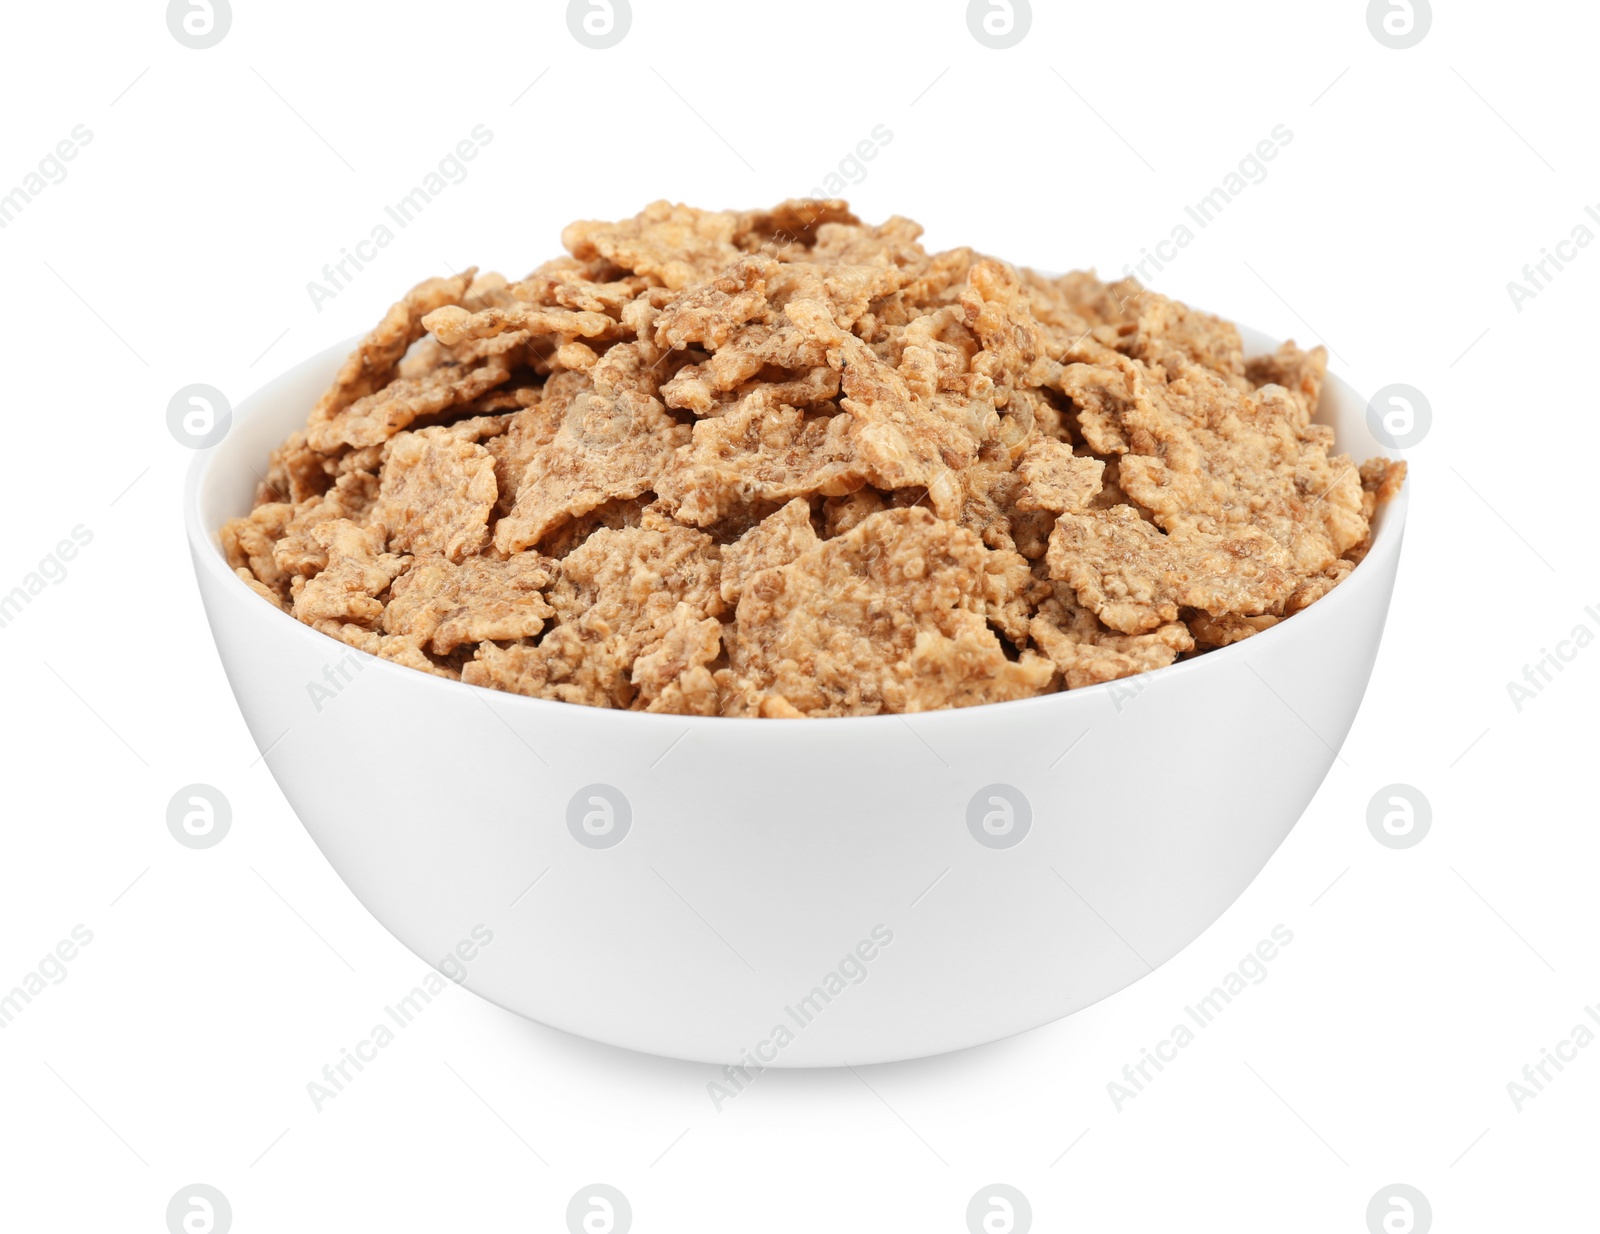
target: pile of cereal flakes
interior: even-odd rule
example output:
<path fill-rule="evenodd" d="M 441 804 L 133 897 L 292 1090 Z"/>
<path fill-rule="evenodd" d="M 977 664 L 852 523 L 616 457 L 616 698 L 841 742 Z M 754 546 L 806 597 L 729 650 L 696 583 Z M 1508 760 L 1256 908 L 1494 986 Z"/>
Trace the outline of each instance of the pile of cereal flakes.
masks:
<path fill-rule="evenodd" d="M 1331 454 L 1332 430 L 1312 422 L 1326 365 L 1322 348 L 1244 360 L 1235 327 L 1128 282 L 1103 283 L 1087 272 L 1052 279 L 963 248 L 929 255 L 909 219 L 864 226 L 841 201 L 791 202 L 761 213 L 711 212 L 657 202 L 629 221 L 572 223 L 562 237 L 568 252 L 517 283 L 471 271 L 417 285 L 357 347 L 299 430 L 273 453 L 253 511 L 221 529 L 228 561 L 259 596 L 345 644 L 419 670 L 535 697 L 614 708 L 701 715 L 791 717 L 910 712 L 1015 699 L 1132 676 L 1256 634 L 1328 594 L 1364 556 L 1375 507 L 1399 490 L 1404 464 Z"/>

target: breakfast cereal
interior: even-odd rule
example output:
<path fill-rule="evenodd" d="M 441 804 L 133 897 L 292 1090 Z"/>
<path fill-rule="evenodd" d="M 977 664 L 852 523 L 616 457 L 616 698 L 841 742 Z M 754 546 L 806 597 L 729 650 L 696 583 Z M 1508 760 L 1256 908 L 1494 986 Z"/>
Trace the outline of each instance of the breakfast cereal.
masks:
<path fill-rule="evenodd" d="M 1234 326 L 1124 280 L 1106 283 L 1085 272 L 1051 278 L 963 248 L 928 254 L 909 219 L 866 226 L 841 202 L 791 201 L 764 212 L 710 212 L 659 201 L 629 221 L 572 223 L 562 235 L 568 253 L 517 282 L 471 270 L 418 284 L 364 338 L 307 419 L 267 460 L 253 511 L 220 529 L 228 565 L 264 600 L 357 649 L 433 674 L 543 699 L 678 714 L 787 718 L 904 713 L 1012 700 L 1115 681 L 1255 636 L 1329 594 L 1366 555 L 1374 514 L 1403 484 L 1404 463 L 1336 454 L 1331 430 L 1315 421 L 1327 356 L 1289 344 L 1248 361 Z"/>

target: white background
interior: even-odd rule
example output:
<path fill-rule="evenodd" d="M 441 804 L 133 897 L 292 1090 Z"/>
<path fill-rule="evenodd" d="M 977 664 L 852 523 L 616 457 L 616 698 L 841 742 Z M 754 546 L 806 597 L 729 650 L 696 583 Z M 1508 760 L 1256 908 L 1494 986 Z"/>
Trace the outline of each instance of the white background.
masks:
<path fill-rule="evenodd" d="M 1519 713 L 1505 685 L 1581 622 L 1596 630 L 1594 314 L 1600 246 L 1588 249 L 1518 311 L 1505 286 L 1600 204 L 1592 90 L 1593 7 L 1441 4 L 1419 45 L 1391 51 L 1369 34 L 1363 3 L 1036 4 L 1028 37 L 998 52 L 969 35 L 962 4 L 822 0 L 806 5 L 635 0 L 631 32 L 612 50 L 579 46 L 558 3 L 236 3 L 228 37 L 198 52 L 169 35 L 160 2 L 7 8 L 0 193 L 81 123 L 94 139 L 0 234 L 6 458 L 0 591 L 11 589 L 79 523 L 94 540 L 0 636 L 7 666 L 5 846 L 0 872 L 0 990 L 11 987 L 80 922 L 94 940 L 0 1035 L 0 1206 L 6 1229 L 162 1231 L 168 1197 L 197 1181 L 227 1194 L 237 1230 L 562 1230 L 568 1196 L 598 1179 L 629 1195 L 636 1230 L 962 1230 L 969 1196 L 996 1180 L 1024 1190 L 1040 1230 L 1365 1231 L 1368 1199 L 1396 1181 L 1425 1192 L 1439 1232 L 1591 1228 L 1600 1048 L 1587 1049 L 1518 1113 L 1505 1087 L 1600 1003 L 1600 943 L 1595 926 L 1594 688 L 1600 650 L 1586 650 Z M 191 455 L 167 433 L 165 404 L 179 386 L 206 381 L 237 401 L 290 364 L 368 326 L 420 277 L 473 262 L 517 276 L 557 251 L 566 220 L 630 215 L 653 197 L 744 208 L 809 193 L 880 123 L 894 136 L 847 193 L 863 217 L 914 216 L 932 247 L 969 244 L 1029 265 L 1121 272 L 1280 123 L 1294 141 L 1153 286 L 1277 335 L 1325 343 L 1358 389 L 1405 381 L 1427 393 L 1435 422 L 1412 459 L 1410 527 L 1389 629 L 1361 715 L 1322 791 L 1263 874 L 1203 937 L 1149 978 L 1065 1022 L 953 1057 L 863 1070 L 768 1075 L 719 1113 L 705 1091 L 714 1071 L 586 1043 L 523 1021 L 455 988 L 319 1114 L 305 1089 L 423 970 L 353 899 L 298 825 L 247 737 L 210 643 L 183 543 L 177 493 Z M 1119 1113 L 1105 1088 L 1279 922 L 1295 933 L 1270 973 Z M 305 289 L 478 123 L 494 140 L 421 218 L 319 313 Z M 1414 784 L 1433 804 L 1433 830 L 1416 848 L 1391 852 L 1367 832 L 1367 801 L 1390 782 Z M 164 826 L 168 798 L 198 780 L 231 799 L 233 831 L 208 852 L 180 848 Z"/>

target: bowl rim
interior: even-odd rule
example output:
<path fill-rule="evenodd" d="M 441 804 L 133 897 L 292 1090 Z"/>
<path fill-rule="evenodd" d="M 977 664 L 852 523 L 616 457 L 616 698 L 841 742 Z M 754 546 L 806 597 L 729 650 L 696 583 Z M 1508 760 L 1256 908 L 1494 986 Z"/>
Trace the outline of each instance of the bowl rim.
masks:
<path fill-rule="evenodd" d="M 1157 669 L 1103 683 L 1019 699 L 925 711 L 864 716 L 805 717 L 805 732 L 817 727 L 908 725 L 913 716 L 919 725 L 960 723 L 985 718 L 1019 717 L 1028 710 L 1088 708 L 1138 680 L 1143 688 L 1204 671 L 1245 663 L 1246 653 L 1278 648 L 1287 638 L 1309 638 L 1315 626 L 1337 619 L 1373 587 L 1382 587 L 1376 562 L 1399 556 L 1411 488 L 1409 474 L 1399 493 L 1375 514 L 1370 550 L 1345 579 L 1309 607 L 1251 637 Z M 428 674 L 367 653 L 308 626 L 282 610 L 269 606 L 233 573 L 222 551 L 218 529 L 205 524 L 202 514 L 202 493 L 219 451 L 220 444 L 197 451 L 186 471 L 183 495 L 185 528 L 195 566 L 260 607 L 263 615 L 296 637 L 364 656 L 384 677 L 392 672 L 413 689 L 442 688 L 461 698 L 461 689 L 496 698 L 513 709 L 525 710 L 530 719 L 570 717 L 573 709 L 637 726 L 724 730 L 733 725 L 788 731 L 768 718 L 687 715 L 613 709 L 532 697 Z M 365 331 L 292 364 L 261 385 L 233 409 L 233 432 L 246 418 L 263 414 L 263 397 L 273 386 L 319 363 L 328 364 L 354 350 Z M 1283 342 L 1247 326 L 1238 326 L 1247 356 L 1266 354 Z M 1333 387 L 1358 406 L 1362 399 L 1352 384 L 1330 368 L 1324 381 L 1322 401 Z M 1384 447 L 1403 460 L 1400 449 Z"/>

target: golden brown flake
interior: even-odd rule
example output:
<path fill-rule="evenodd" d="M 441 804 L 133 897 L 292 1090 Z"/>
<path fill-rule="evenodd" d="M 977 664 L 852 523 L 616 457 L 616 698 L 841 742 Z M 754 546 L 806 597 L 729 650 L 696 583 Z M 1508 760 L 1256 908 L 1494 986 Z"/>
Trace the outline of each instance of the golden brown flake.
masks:
<path fill-rule="evenodd" d="M 573 517 L 582 515 L 611 500 L 634 498 L 651 489 L 668 466 L 677 447 L 688 442 L 689 428 L 673 419 L 653 393 L 653 386 L 630 344 L 618 344 L 592 374 L 592 388 L 576 394 L 549 444 L 533 447 L 517 485 L 516 503 L 495 529 L 495 546 L 500 553 L 516 553 L 529 547 Z"/>
<path fill-rule="evenodd" d="M 683 523 L 705 527 L 726 516 L 732 509 L 759 501 L 783 501 L 810 493 L 838 496 L 860 487 L 864 478 L 852 465 L 850 444 L 851 418 L 843 415 L 806 417 L 801 410 L 784 405 L 769 407 L 764 399 L 753 399 L 740 409 L 695 423 L 690 444 L 678 450 L 671 467 L 661 475 L 655 489 Z"/>
<path fill-rule="evenodd" d="M 284 535 L 295 516 L 295 507 L 283 502 L 268 502 L 257 505 L 249 516 L 228 520 L 219 531 L 225 557 L 230 567 L 236 571 L 245 571 L 282 599 L 288 598 L 290 584 L 287 574 L 277 563 L 275 552 L 276 544 Z"/>
<path fill-rule="evenodd" d="M 734 230 L 733 241 L 743 250 L 771 253 L 787 260 L 796 260 L 796 250 L 803 251 L 816 245 L 819 227 L 832 222 L 859 227 L 860 221 L 850 210 L 846 202 L 838 199 L 790 199 L 771 209 L 745 212 L 740 215 Z"/>
<path fill-rule="evenodd" d="M 1086 508 L 1101 489 L 1105 464 L 1093 458 L 1075 456 L 1070 445 L 1044 436 L 1028 447 L 1018 464 L 1017 471 L 1023 481 L 1023 487 L 1015 503 L 1019 511 L 1047 511 L 1058 513 Z"/>
<path fill-rule="evenodd" d="M 796 497 L 733 543 L 723 546 L 720 588 L 723 599 L 731 604 L 736 603 L 747 580 L 761 571 L 785 565 L 817 547 L 821 542 L 813 528 L 809 501 Z"/>
<path fill-rule="evenodd" d="M 1179 654 L 1194 649 L 1195 639 L 1181 622 L 1167 622 L 1143 634 L 1126 634 L 1107 629 L 1093 614 L 1059 592 L 1040 604 L 1029 626 L 1030 637 L 1059 670 L 1069 689 L 1101 684 L 1170 665 Z"/>
<path fill-rule="evenodd" d="M 1319 346 L 1307 352 L 1287 340 L 1273 354 L 1249 359 L 1245 365 L 1246 375 L 1256 387 L 1274 384 L 1283 387 L 1298 399 L 1308 422 L 1314 414 L 1319 403 L 1327 365 L 1327 350 Z"/>
<path fill-rule="evenodd" d="M 771 316 L 766 294 L 768 280 L 779 270 L 779 262 L 767 260 L 745 259 L 736 263 L 722 275 L 677 294 L 654 319 L 655 340 L 661 347 L 681 349 L 693 343 L 712 351 L 726 346 L 737 330 L 751 322 L 766 322 Z"/>
<path fill-rule="evenodd" d="M 275 502 L 297 503 L 321 494 L 331 482 L 324 466 L 325 458 L 306 444 L 306 433 L 302 430 L 297 430 L 270 454 L 266 475 L 262 477 L 256 493 L 256 504 Z"/>
<path fill-rule="evenodd" d="M 489 540 L 488 520 L 497 500 L 493 457 L 486 448 L 455 435 L 450 428 L 436 427 L 395 435 L 386 446 L 379 497 L 371 518 L 386 529 L 391 551 L 421 554 L 442 554 L 454 563 L 483 551 Z"/>
<path fill-rule="evenodd" d="M 381 530 L 365 527 L 348 520 L 341 519 L 317 524 L 309 534 L 326 553 L 327 563 L 313 578 L 296 577 L 293 582 L 293 616 L 313 626 L 325 622 L 352 624 L 372 628 L 382 618 L 384 603 L 377 599 L 406 567 L 410 559 L 385 552 Z"/>
<path fill-rule="evenodd" d="M 721 654 L 721 623 L 714 617 L 702 617 L 694 605 L 680 601 L 673 610 L 665 633 L 634 661 L 630 681 L 639 692 L 632 706 L 656 713 L 716 715 L 720 707 L 720 696 L 710 666 Z"/>
<path fill-rule="evenodd" d="M 915 396 L 898 372 L 881 361 L 867 346 L 851 336 L 841 348 L 843 363 L 841 407 L 854 418 L 848 438 L 871 483 L 880 488 L 930 487 L 945 473 L 968 466 L 976 460 L 978 443 L 959 420 Z M 954 514 L 949 501 L 935 501 L 935 510 L 947 517 Z M 948 492 L 953 499 L 959 490 L 953 487 Z"/>
<path fill-rule="evenodd" d="M 425 316 L 443 306 L 459 303 L 472 281 L 475 268 L 449 278 L 431 278 L 417 285 L 392 307 L 374 330 L 365 337 L 341 368 L 333 383 L 310 414 L 308 429 L 325 423 L 351 404 L 378 391 L 387 385 L 408 349 L 424 332 L 422 321 Z"/>
<path fill-rule="evenodd" d="M 702 533 L 657 519 L 651 525 L 621 530 L 599 529 L 560 562 L 558 579 L 546 594 L 559 622 L 534 646 L 515 644 L 505 649 L 486 641 L 463 671 L 463 680 L 545 698 L 621 708 L 629 707 L 641 693 L 632 678 L 639 659 L 664 652 L 646 671 L 645 683 L 656 692 L 671 684 L 661 674 L 676 659 L 664 640 L 682 625 L 720 616 L 725 607 L 719 591 L 720 549 Z M 680 628 L 677 638 L 694 643 Z"/>
<path fill-rule="evenodd" d="M 445 364 L 418 378 L 397 378 L 379 391 L 359 399 L 325 422 L 308 425 L 308 441 L 312 448 L 328 453 L 344 446 L 362 447 L 380 444 L 420 417 L 470 402 L 510 379 L 513 364 L 505 356 L 494 355 L 478 366 Z"/>
<path fill-rule="evenodd" d="M 677 290 L 718 274 L 742 255 L 733 242 L 742 220 L 733 212 L 710 212 L 657 200 L 633 219 L 617 223 L 587 221 L 570 223 L 561 235 L 564 246 L 580 261 L 601 257 L 637 274 L 657 277 L 667 288 Z"/>
<path fill-rule="evenodd" d="M 1180 537 L 1166 534 L 1124 505 L 1110 510 L 1063 513 L 1052 533 L 1047 558 L 1051 577 L 1072 586 L 1081 604 L 1113 629 L 1136 635 L 1177 620 L 1179 607 L 1198 608 L 1213 613 L 1260 613 L 1285 600 L 1295 586 L 1284 551 L 1268 534 L 1245 524 L 1224 535 L 1197 533 Z"/>
<path fill-rule="evenodd" d="M 368 654 L 417 670 L 452 679 L 459 679 L 459 674 L 451 668 L 434 662 L 411 639 L 383 634 L 359 624 L 330 619 L 310 622 L 317 630 Z"/>
<path fill-rule="evenodd" d="M 347 520 L 365 526 L 378 496 L 380 482 L 376 475 L 362 471 L 348 471 L 338 477 L 333 487 L 319 498 L 310 498 L 294 507 L 292 519 L 288 522 L 273 549 L 276 565 L 287 576 L 311 577 L 326 567 L 328 560 L 326 545 L 313 534 L 317 526 L 336 520 Z"/>
<path fill-rule="evenodd" d="M 1365 518 L 1370 520 L 1378 507 L 1390 500 L 1400 492 L 1406 473 L 1407 465 L 1404 461 L 1394 461 L 1382 458 L 1374 458 L 1362 463 L 1359 469 L 1359 475 L 1363 492 L 1362 510 Z"/>
<path fill-rule="evenodd" d="M 262 583 L 248 568 L 240 567 L 235 569 L 235 573 L 252 591 L 278 608 L 283 611 L 288 611 L 283 599 L 278 592 Z"/>
<path fill-rule="evenodd" d="M 511 304 L 504 307 L 492 307 L 473 314 L 460 306 L 448 306 L 431 312 L 422 322 L 438 341 L 448 347 L 463 342 L 495 338 L 510 332 L 517 332 L 529 337 L 554 335 L 569 341 L 577 337 L 596 338 L 617 331 L 619 324 L 603 313 L 570 310 L 531 305 Z"/>
<path fill-rule="evenodd" d="M 533 639 L 555 613 L 542 594 L 555 578 L 556 562 L 527 552 L 502 561 L 471 557 L 460 565 L 441 557 L 418 558 L 394 582 L 383 615 L 383 629 L 389 634 L 403 636 L 443 657 L 462 645 L 481 641 Z"/>
<path fill-rule="evenodd" d="M 1205 647 L 1223 647 L 1252 636 L 1278 623 L 1282 618 L 1272 614 L 1249 616 L 1230 614 L 1214 617 L 1207 614 L 1198 614 L 1187 622 L 1188 627 L 1198 645 Z"/>
<path fill-rule="evenodd" d="M 975 535 L 918 507 L 873 514 L 844 535 L 823 543 L 786 565 L 759 572 L 744 582 L 729 643 L 730 689 L 756 711 L 765 696 L 776 695 L 808 715 L 848 715 L 917 711 L 1028 696 L 1049 684 L 1050 664 L 1031 654 L 1011 662 L 982 616 L 986 551 Z"/>

